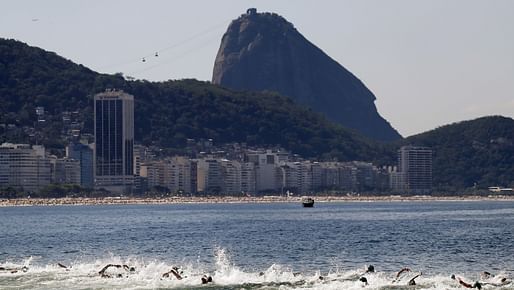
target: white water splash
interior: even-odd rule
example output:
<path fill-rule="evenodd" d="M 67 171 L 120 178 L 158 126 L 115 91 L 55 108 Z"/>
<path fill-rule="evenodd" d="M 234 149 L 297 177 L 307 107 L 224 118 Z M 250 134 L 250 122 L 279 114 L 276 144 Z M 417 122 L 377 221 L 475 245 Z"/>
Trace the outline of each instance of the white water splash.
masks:
<path fill-rule="evenodd" d="M 226 249 L 218 248 L 215 253 L 213 273 L 208 273 L 206 269 L 211 269 L 212 265 L 202 265 L 197 262 L 191 263 L 181 263 L 174 261 L 147 260 L 140 257 L 122 257 L 110 255 L 106 257 L 92 261 L 82 261 L 78 260 L 68 265 L 68 269 L 63 268 L 56 263 L 48 264 L 38 264 L 37 258 L 30 257 L 21 261 L 7 261 L 0 263 L 0 267 L 13 268 L 29 267 L 29 271 L 12 273 L 8 271 L 0 271 L 0 289 L 180 289 L 202 289 L 206 287 L 210 289 L 320 289 L 449 289 L 462 289 L 460 285 L 447 275 L 422 275 L 416 279 L 417 286 L 406 286 L 407 282 L 415 273 L 409 273 L 397 283 L 393 283 L 396 273 L 377 272 L 363 274 L 363 269 L 343 270 L 338 266 L 329 273 L 322 273 L 315 271 L 308 273 L 298 273 L 289 267 L 278 264 L 272 264 L 267 268 L 260 271 L 246 271 L 231 262 L 229 253 Z M 114 275 L 121 274 L 123 278 L 101 278 L 98 272 L 107 264 L 127 265 L 135 267 L 136 271 L 132 273 L 118 268 L 113 268 L 110 273 Z M 179 266 L 183 274 L 183 279 L 179 280 L 174 277 L 163 278 L 162 274 L 169 271 L 173 266 Z M 214 281 L 208 285 L 202 285 L 201 279 L 202 275 L 211 275 Z M 482 289 L 514 289 L 514 285 L 510 284 L 502 287 L 495 287 L 487 285 Z M 479 277 L 465 277 L 466 281 L 474 282 Z M 364 276 L 368 280 L 368 286 L 358 279 Z M 496 277 L 506 277 L 502 272 Z"/>

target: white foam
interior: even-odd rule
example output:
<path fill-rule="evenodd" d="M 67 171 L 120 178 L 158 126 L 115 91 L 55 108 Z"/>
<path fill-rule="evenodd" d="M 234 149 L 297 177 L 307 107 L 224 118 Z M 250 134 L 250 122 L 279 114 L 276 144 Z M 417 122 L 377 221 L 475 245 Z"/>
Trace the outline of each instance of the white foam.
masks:
<path fill-rule="evenodd" d="M 363 274 L 363 269 L 355 269 L 343 270 L 337 266 L 327 274 L 322 275 L 319 271 L 297 273 L 288 265 L 273 264 L 265 269 L 249 271 L 241 268 L 231 262 L 230 256 L 227 250 L 221 248 L 216 251 L 212 264 L 201 264 L 197 261 L 189 263 L 180 263 L 176 261 L 166 261 L 136 257 L 122 257 L 111 255 L 107 257 L 90 261 L 82 261 L 78 260 L 68 265 L 70 269 L 65 269 L 57 265 L 58 261 L 50 264 L 39 264 L 37 258 L 30 257 L 21 261 L 7 261 L 0 266 L 7 268 L 29 267 L 29 271 L 13 273 L 0 271 L 0 289 L 79 289 L 89 288 L 96 289 L 100 288 L 117 289 L 153 289 L 157 288 L 180 289 L 186 289 L 202 287 L 201 280 L 202 275 L 211 275 L 213 279 L 213 288 L 230 289 L 362 289 L 413 289 L 413 286 L 406 286 L 407 282 L 415 273 L 411 273 L 396 283 L 392 282 L 397 273 L 387 273 L 383 272 Z M 414 289 L 461 289 L 457 282 L 453 280 L 447 275 L 423 275 L 416 279 L 417 285 Z M 123 278 L 101 278 L 98 272 L 107 264 L 124 264 L 135 267 L 136 271 L 132 273 L 116 268 L 111 270 L 113 274 L 122 274 Z M 174 277 L 163 278 L 162 274 L 169 271 L 174 266 L 179 266 L 183 273 L 183 280 L 178 280 Z M 498 288 L 486 285 L 483 289 L 514 289 L 514 285 L 510 284 L 503 288 Z M 360 276 L 365 276 L 370 284 L 366 285 L 358 280 Z M 466 277 L 467 281 L 474 282 L 473 277 Z"/>

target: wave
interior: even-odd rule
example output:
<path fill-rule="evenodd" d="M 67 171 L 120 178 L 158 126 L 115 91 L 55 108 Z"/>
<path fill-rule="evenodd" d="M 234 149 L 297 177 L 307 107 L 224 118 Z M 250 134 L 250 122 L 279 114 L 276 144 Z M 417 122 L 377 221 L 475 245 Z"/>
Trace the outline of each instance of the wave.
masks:
<path fill-rule="evenodd" d="M 401 274 L 397 281 L 393 282 L 396 273 L 379 272 L 365 273 L 365 268 L 343 270 L 337 267 L 327 273 L 322 273 L 318 270 L 299 272 L 285 265 L 273 264 L 266 268 L 254 270 L 242 269 L 231 262 L 229 253 L 225 249 L 221 248 L 216 250 L 213 263 L 200 262 L 200 257 L 197 261 L 172 263 L 153 259 L 146 259 L 138 257 L 121 257 L 112 255 L 94 260 L 81 259 L 65 264 L 58 261 L 51 263 L 38 263 L 39 257 L 30 257 L 21 261 L 6 261 L 0 265 L 0 289 L 261 289 L 265 290 L 278 289 L 284 290 L 295 289 L 462 289 L 458 282 L 450 278 L 452 273 L 432 275 L 423 274 L 415 279 L 416 286 L 407 285 L 409 280 L 416 275 L 422 273 L 409 271 Z M 109 267 L 106 271 L 109 276 L 118 278 L 102 278 L 99 272 L 107 264 L 120 265 L 127 265 L 136 269 L 132 272 L 120 267 Z M 163 273 L 170 271 L 175 266 L 179 267 L 178 271 L 182 273 L 183 279 L 179 280 L 172 275 L 163 278 Z M 514 285 L 510 283 L 499 287 L 489 284 L 485 284 L 484 289 L 514 289 Z M 203 276 L 211 276 L 213 281 L 207 285 L 202 284 Z M 474 283 L 480 277 L 474 276 L 461 278 Z M 367 284 L 362 281 L 361 276 L 366 278 Z M 500 272 L 497 277 L 506 276 Z M 27 271 L 20 270 L 27 266 Z"/>

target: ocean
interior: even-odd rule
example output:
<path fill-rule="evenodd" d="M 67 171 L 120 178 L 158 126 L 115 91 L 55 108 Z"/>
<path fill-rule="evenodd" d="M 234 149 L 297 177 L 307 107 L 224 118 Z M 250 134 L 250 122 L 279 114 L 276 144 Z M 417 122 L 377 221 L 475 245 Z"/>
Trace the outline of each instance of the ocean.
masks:
<path fill-rule="evenodd" d="M 514 201 L 432 201 L 428 202 L 348 202 L 316 203 L 313 208 L 304 208 L 298 203 L 125 205 L 0 207 L 0 289 L 462 289 L 458 281 L 450 278 L 452 274 L 470 284 L 481 281 L 484 289 L 514 289 L 514 285 L 509 283 L 514 276 Z M 113 266 L 104 271 L 113 278 L 102 278 L 98 273 L 107 264 L 134 266 L 134 272 Z M 184 279 L 179 280 L 174 277 L 161 277 L 173 267 L 178 267 Z M 202 286 L 201 277 L 212 276 L 212 282 Z M 496 275 L 487 279 L 479 276 L 484 270 Z M 408 286 L 408 280 L 419 274 L 415 286 Z M 403 268 L 410 268 L 395 281 L 396 274 Z M 374 265 L 375 272 L 364 273 L 369 265 Z M 498 286 L 505 277 L 504 285 Z M 367 284 L 361 280 L 365 276 Z"/>

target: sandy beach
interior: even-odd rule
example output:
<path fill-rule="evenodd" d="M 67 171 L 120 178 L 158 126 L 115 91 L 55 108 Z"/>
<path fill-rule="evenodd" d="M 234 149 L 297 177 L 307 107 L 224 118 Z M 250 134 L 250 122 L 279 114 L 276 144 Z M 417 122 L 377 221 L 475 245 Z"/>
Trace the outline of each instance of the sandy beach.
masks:
<path fill-rule="evenodd" d="M 15 206 L 40 206 L 85 205 L 113 205 L 136 204 L 180 204 L 203 203 L 266 203 L 289 202 L 301 202 L 301 197 L 270 196 L 250 197 L 216 196 L 205 197 L 196 196 L 192 197 L 177 197 L 155 198 L 115 197 L 91 198 L 30 198 L 8 199 L 0 199 L 0 207 Z M 425 195 L 411 196 L 392 195 L 384 196 L 370 196 L 348 195 L 346 196 L 318 196 L 314 197 L 316 202 L 389 202 L 430 201 L 484 201 L 505 200 L 514 201 L 514 195 L 465 196 L 429 196 Z"/>

